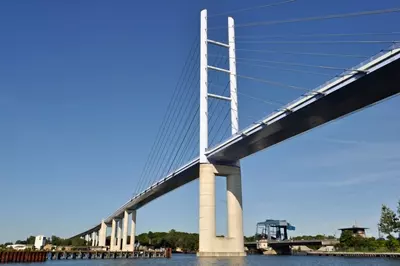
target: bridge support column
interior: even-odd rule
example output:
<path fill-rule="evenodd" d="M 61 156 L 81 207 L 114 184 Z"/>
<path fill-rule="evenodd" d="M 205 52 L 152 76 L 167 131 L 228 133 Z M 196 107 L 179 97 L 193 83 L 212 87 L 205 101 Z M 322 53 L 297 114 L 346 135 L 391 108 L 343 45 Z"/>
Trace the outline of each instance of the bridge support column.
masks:
<path fill-rule="evenodd" d="M 99 246 L 103 247 L 106 246 L 106 238 L 107 226 L 104 221 L 103 219 L 100 226 L 99 235 Z"/>
<path fill-rule="evenodd" d="M 245 256 L 243 233 L 242 202 L 241 179 L 240 166 L 227 166 L 208 164 L 204 163 L 200 164 L 199 185 L 200 189 L 199 210 L 199 251 L 196 255 L 205 257 L 228 256 Z M 228 222 L 228 236 L 224 238 L 216 237 L 216 229 L 215 176 L 227 176 L 227 200 Z"/>
<path fill-rule="evenodd" d="M 99 246 L 99 231 L 96 231 L 96 239 L 95 246 Z"/>
<path fill-rule="evenodd" d="M 243 221 L 242 194 L 241 174 L 240 167 L 236 167 L 236 173 L 231 174 L 227 175 L 227 198 L 228 236 L 230 238 L 235 239 L 234 244 L 236 252 L 244 252 L 244 244 Z"/>
<path fill-rule="evenodd" d="M 114 219 L 112 219 L 112 227 L 111 232 L 110 247 L 110 251 L 115 251 L 116 243 L 116 220 Z"/>
<path fill-rule="evenodd" d="M 94 245 L 94 246 L 98 246 L 99 236 L 99 232 L 97 231 L 95 231 L 94 240 L 95 238 Z"/>
<path fill-rule="evenodd" d="M 124 215 L 122 229 L 122 250 L 124 251 L 128 251 L 128 246 L 127 242 L 128 234 L 128 230 L 129 214 L 127 210 L 125 210 L 124 213 Z"/>
<path fill-rule="evenodd" d="M 131 220 L 132 218 L 131 224 L 130 241 L 129 247 L 128 250 L 130 251 L 134 251 L 135 238 L 136 228 L 136 210 L 133 210 L 131 214 L 132 215 Z"/>
<path fill-rule="evenodd" d="M 121 242 L 122 234 L 122 220 L 120 219 L 118 220 L 117 235 L 117 242 L 116 249 L 117 251 L 121 251 L 122 247 L 121 248 L 122 240 Z"/>
<path fill-rule="evenodd" d="M 95 246 L 95 232 L 92 232 L 91 235 L 91 246 Z"/>

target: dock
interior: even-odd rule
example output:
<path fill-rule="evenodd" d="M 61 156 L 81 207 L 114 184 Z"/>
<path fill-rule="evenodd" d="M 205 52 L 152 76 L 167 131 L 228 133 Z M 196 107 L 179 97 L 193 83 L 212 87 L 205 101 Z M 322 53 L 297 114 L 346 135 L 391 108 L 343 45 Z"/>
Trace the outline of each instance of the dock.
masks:
<path fill-rule="evenodd" d="M 109 259 L 123 259 L 146 258 L 171 258 L 172 252 L 170 248 L 168 248 L 164 251 L 119 251 L 0 251 L 0 263 L 4 263 L 17 262 L 21 263 L 25 262 L 29 263 L 36 262 L 44 262 L 47 260 L 76 260 Z"/>
<path fill-rule="evenodd" d="M 34 262 L 42 262 L 46 261 L 47 256 L 48 252 L 44 251 L 0 251 L 0 263 L 25 262 L 29 263 Z"/>
<path fill-rule="evenodd" d="M 375 257 L 394 258 L 400 258 L 400 253 L 391 253 L 387 252 L 383 253 L 373 252 L 324 252 L 313 251 L 309 252 L 306 252 L 307 256 L 328 256 L 347 257 Z"/>

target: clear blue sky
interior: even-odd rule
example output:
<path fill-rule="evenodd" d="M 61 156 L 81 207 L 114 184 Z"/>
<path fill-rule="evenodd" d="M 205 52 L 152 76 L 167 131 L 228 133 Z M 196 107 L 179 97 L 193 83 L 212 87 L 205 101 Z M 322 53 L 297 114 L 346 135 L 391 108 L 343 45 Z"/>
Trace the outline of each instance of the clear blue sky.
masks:
<path fill-rule="evenodd" d="M 70 236 L 98 223 L 128 199 L 132 193 L 166 108 L 167 102 L 178 78 L 189 48 L 198 32 L 199 11 L 206 7 L 212 13 L 268 3 L 268 1 L 185 1 L 0 1 L 0 241 L 13 241 L 37 234 Z M 370 228 L 375 235 L 381 203 L 394 207 L 399 199 L 400 171 L 400 98 L 393 99 L 317 129 L 242 160 L 245 235 L 255 233 L 255 224 L 268 218 L 286 219 L 297 227 L 295 234 L 337 233 L 336 229 L 356 223 Z M 198 182 L 194 181 L 138 210 L 137 232 L 177 230 L 197 232 L 198 220 Z M 398 0 L 366 1 L 341 1 L 299 0 L 297 4 L 237 14 L 237 23 L 386 8 L 398 5 Z M 355 32 L 394 32 L 400 21 L 398 13 L 392 15 L 314 23 L 297 24 L 256 29 L 250 28 L 237 30 L 242 35 L 327 32 L 332 33 Z M 290 76 L 270 70 L 267 74 L 243 68 L 243 73 L 266 77 L 297 86 L 316 87 L 328 77 L 304 76 Z M 243 81 L 238 88 L 265 99 L 288 102 L 300 93 L 281 90 L 263 90 Z M 240 99 L 240 116 L 260 118 L 274 109 Z M 296 57 L 283 60 L 317 64 L 351 66 L 362 60 L 341 61 L 337 58 L 304 59 Z M 372 55 L 383 47 L 361 45 L 344 48 L 343 52 Z M 218 179 L 218 209 L 223 211 L 223 180 Z M 218 213 L 218 233 L 224 233 L 225 215 Z M 216 26 L 226 25 L 226 18 L 215 18 Z M 251 121 L 242 118 L 241 126 L 248 125 Z M 328 50 L 337 51 L 337 47 L 320 46 Z M 387 35 L 385 40 L 399 38 Z M 296 48 L 280 46 L 283 50 Z M 380 40 L 379 35 L 369 39 Z"/>

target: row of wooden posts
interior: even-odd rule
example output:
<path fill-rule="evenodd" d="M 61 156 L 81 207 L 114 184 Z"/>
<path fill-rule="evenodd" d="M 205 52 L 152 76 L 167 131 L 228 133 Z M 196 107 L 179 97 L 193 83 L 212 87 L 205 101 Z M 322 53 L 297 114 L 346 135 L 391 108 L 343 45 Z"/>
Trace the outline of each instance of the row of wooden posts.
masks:
<path fill-rule="evenodd" d="M 9 251 L 0 251 L 0 263 L 22 263 L 43 262 L 49 259 L 53 260 L 66 259 L 85 258 L 89 259 L 94 258 L 98 259 L 117 258 L 143 257 L 152 258 L 171 258 L 172 252 L 171 248 L 167 248 L 164 252 L 143 252 L 143 255 L 139 252 L 124 252 L 118 251 L 114 252 L 106 251 L 51 251 L 52 252 L 44 251 L 17 251 L 13 250 Z M 81 256 L 86 255 L 88 256 Z"/>
<path fill-rule="evenodd" d="M 47 252 L 45 251 L 0 251 L 0 263 L 21 262 L 43 262 L 46 260 L 47 256 Z"/>

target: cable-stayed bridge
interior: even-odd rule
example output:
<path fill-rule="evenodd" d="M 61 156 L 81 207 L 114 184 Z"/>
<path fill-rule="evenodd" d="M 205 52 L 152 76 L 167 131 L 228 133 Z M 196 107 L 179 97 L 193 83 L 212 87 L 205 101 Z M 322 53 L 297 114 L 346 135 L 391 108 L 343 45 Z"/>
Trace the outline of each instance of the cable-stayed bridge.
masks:
<path fill-rule="evenodd" d="M 111 226 L 110 250 L 134 250 L 137 210 L 153 200 L 196 179 L 200 179 L 199 233 L 200 237 L 198 256 L 244 256 L 240 159 L 256 153 L 290 138 L 396 95 L 400 92 L 400 44 L 392 38 L 400 32 L 314 33 L 263 36 L 259 34 L 249 35 L 237 35 L 237 29 L 259 26 L 329 20 L 396 13 L 400 8 L 395 8 L 342 14 L 324 15 L 294 19 L 237 24 L 225 13 L 208 16 L 206 9 L 201 12 L 199 37 L 195 40 L 159 131 L 132 198 L 97 225 L 76 235 L 92 240 L 92 246 L 106 246 L 107 227 Z M 215 176 L 226 176 L 227 182 L 228 237 L 217 239 L 215 225 Z M 246 82 L 253 82 L 303 93 L 300 97 L 285 105 L 278 100 L 251 95 L 241 88 L 250 87 Z M 265 105 L 279 108 L 240 129 L 239 122 L 239 104 L 240 96 L 262 103 L 265 111 Z M 337 47 L 345 44 L 359 51 L 359 46 L 374 45 L 382 45 L 380 51 L 372 56 L 360 55 L 356 53 L 341 53 Z M 313 76 L 334 77 L 311 90 L 294 84 L 307 75 Z M 285 61 L 275 59 L 282 55 L 322 57 L 323 62 Z M 286 73 L 271 79 L 254 75 L 265 68 Z M 348 66 L 329 65 L 327 58 L 334 58 L 335 64 L 339 57 L 359 63 Z M 211 28 L 209 24 L 213 17 L 224 17 L 229 21 L 227 26 Z M 212 32 L 227 31 L 228 40 L 222 41 L 217 34 L 215 39 Z M 288 50 L 264 49 L 266 44 L 274 47 L 296 46 Z M 344 37 L 375 37 L 371 40 L 343 40 Z M 256 9 L 291 3 L 295 1 L 285 1 L 279 3 L 257 7 Z M 341 40 L 320 40 L 322 38 L 339 37 Z M 252 44 L 263 48 L 240 47 Z M 252 8 L 246 8 L 233 13 L 248 11 Z M 335 47 L 321 51 L 326 45 Z M 308 51 L 299 46 L 312 47 Z M 318 69 L 319 72 L 307 70 L 310 68 Z M 249 70 L 253 75 L 241 73 Z M 297 37 L 301 40 L 286 40 Z M 338 71 L 335 75 L 328 71 Z M 291 77 L 288 73 L 299 75 Z M 386 38 L 375 39 L 381 36 Z M 242 56 L 236 55 L 243 52 Z"/>

